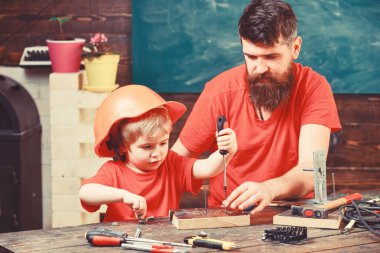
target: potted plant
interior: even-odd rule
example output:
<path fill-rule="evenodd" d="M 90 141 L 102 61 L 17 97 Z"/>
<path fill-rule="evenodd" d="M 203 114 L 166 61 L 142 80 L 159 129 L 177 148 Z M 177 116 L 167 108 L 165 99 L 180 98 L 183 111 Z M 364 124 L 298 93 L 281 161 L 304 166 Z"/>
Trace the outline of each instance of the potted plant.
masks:
<path fill-rule="evenodd" d="M 77 38 L 71 38 L 64 34 L 63 29 L 63 24 L 68 21 L 72 19 L 71 15 L 68 16 L 60 17 L 53 17 L 48 20 L 51 21 L 55 21 L 59 23 L 60 33 L 53 38 L 46 40 L 48 48 L 48 50 L 53 72 L 62 73 L 72 73 L 80 71 L 81 54 L 85 40 Z"/>
<path fill-rule="evenodd" d="M 114 90 L 119 86 L 115 84 L 117 74 L 118 64 L 121 56 L 113 51 L 113 47 L 108 41 L 107 37 L 102 33 L 96 33 L 90 40 L 90 41 L 85 47 L 82 57 L 85 67 L 86 74 L 87 78 L 87 85 L 83 85 L 83 89 L 96 92 L 105 92 Z"/>

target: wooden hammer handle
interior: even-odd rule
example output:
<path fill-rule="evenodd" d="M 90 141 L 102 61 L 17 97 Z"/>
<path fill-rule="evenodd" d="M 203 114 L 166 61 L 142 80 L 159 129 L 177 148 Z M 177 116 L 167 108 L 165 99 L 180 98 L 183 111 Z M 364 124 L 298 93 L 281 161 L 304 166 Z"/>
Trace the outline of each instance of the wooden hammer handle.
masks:
<path fill-rule="evenodd" d="M 349 195 L 335 200 L 327 203 L 319 207 L 328 210 L 336 208 L 345 204 L 351 203 L 353 199 L 354 200 L 360 200 L 362 199 L 362 195 L 358 193 L 354 193 L 354 194 Z"/>

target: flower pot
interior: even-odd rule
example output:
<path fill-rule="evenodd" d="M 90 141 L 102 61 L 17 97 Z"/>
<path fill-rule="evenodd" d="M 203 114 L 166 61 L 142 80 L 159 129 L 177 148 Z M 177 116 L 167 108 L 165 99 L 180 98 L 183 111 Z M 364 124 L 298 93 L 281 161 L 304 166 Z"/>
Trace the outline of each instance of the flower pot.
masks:
<path fill-rule="evenodd" d="M 117 88 L 119 86 L 115 84 L 117 75 L 118 63 L 120 59 L 120 55 L 114 54 L 107 55 L 103 55 L 98 57 L 84 58 L 84 62 L 87 78 L 87 85 L 83 86 L 83 89 L 96 92 L 104 92 L 111 91 Z"/>
<path fill-rule="evenodd" d="M 84 39 L 75 39 L 73 40 L 47 40 L 48 50 L 53 72 L 60 73 L 74 73 L 80 71 L 80 66 L 82 49 L 85 41 Z"/>

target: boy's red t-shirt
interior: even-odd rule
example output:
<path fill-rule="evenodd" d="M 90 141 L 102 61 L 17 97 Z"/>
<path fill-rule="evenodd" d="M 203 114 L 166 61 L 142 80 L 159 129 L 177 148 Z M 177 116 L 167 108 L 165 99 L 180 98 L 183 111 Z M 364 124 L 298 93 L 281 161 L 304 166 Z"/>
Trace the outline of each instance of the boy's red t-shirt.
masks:
<path fill-rule="evenodd" d="M 298 164 L 298 144 L 301 126 L 307 124 L 318 124 L 328 127 L 334 132 L 341 128 L 336 106 L 331 88 L 325 78 L 311 69 L 295 62 L 293 70 L 295 82 L 289 101 L 285 106 L 276 108 L 269 119 L 265 121 L 258 119 L 253 105 L 250 99 L 245 80 L 246 72 L 246 65 L 241 65 L 231 69 L 219 75 L 206 84 L 204 90 L 195 105 L 180 135 L 180 140 L 186 148 L 195 153 L 202 153 L 209 150 L 213 153 L 217 148 L 215 140 L 216 120 L 218 116 L 223 115 L 227 118 L 228 126 L 236 132 L 238 144 L 238 150 L 227 167 L 228 185 L 228 195 L 238 186 L 244 182 L 249 181 L 262 182 L 269 179 L 281 176 Z M 219 206 L 224 199 L 223 184 L 223 172 L 210 180 L 210 187 L 209 206 Z"/>
<path fill-rule="evenodd" d="M 147 202 L 147 217 L 152 216 L 156 217 L 167 216 L 170 209 L 178 209 L 181 197 L 183 192 L 189 192 L 197 194 L 204 180 L 193 178 L 192 169 L 195 159 L 180 156 L 174 152 L 169 150 L 167 157 L 160 167 L 156 170 L 145 174 L 138 173 L 130 169 L 122 161 L 109 161 L 103 164 L 95 176 L 84 181 L 82 185 L 90 183 L 95 183 L 117 188 L 124 189 L 144 197 Z M 105 216 L 104 221 L 122 221 L 136 219 L 135 215 L 130 206 L 124 203 L 116 203 L 108 204 Z M 89 205 L 81 201 L 83 208 L 90 212 L 96 212 L 100 207 L 100 205 Z"/>

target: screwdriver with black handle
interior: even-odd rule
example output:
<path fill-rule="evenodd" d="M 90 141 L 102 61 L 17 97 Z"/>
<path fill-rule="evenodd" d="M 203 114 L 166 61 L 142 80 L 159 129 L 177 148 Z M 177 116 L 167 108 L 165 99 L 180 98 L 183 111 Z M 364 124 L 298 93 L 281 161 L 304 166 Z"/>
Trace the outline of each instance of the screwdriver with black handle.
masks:
<path fill-rule="evenodd" d="M 226 200 L 227 196 L 227 182 L 226 165 L 226 161 L 225 156 L 228 152 L 225 150 L 219 150 L 219 153 L 223 156 L 224 174 L 224 200 Z M 224 116 L 218 116 L 217 121 L 217 131 L 219 132 L 224 129 L 224 124 L 226 121 L 226 117 Z M 226 210 L 226 207 L 225 208 Z"/>
<path fill-rule="evenodd" d="M 86 232 L 85 236 L 88 241 L 89 241 L 90 238 L 96 236 L 112 237 L 119 238 L 123 238 L 128 236 L 127 233 L 111 230 L 104 228 L 95 228 Z"/>
<path fill-rule="evenodd" d="M 88 242 L 93 245 L 98 246 L 120 246 L 120 244 L 126 241 L 124 240 L 128 235 L 124 233 L 103 228 L 96 228 L 86 232 L 85 236 Z"/>

